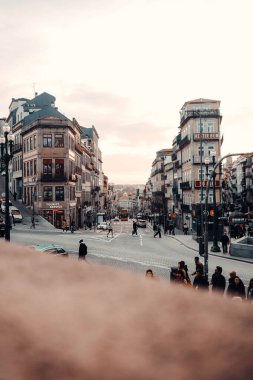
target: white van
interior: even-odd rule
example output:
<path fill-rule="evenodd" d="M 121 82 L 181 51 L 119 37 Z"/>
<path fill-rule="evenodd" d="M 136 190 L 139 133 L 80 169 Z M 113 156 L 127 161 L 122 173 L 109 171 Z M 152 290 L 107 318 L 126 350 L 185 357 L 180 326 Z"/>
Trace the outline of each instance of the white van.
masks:
<path fill-rule="evenodd" d="M 2 201 L 1 204 L 1 209 L 2 213 L 5 213 L 6 206 L 6 202 L 4 201 Z M 10 200 L 9 203 L 9 207 L 12 206 L 12 202 Z"/>

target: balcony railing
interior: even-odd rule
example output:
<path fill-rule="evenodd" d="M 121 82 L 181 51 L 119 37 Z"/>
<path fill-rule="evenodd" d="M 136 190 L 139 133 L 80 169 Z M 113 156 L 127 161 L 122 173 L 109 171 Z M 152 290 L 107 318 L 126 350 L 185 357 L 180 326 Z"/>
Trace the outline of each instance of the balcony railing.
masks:
<path fill-rule="evenodd" d="M 175 163 L 175 168 L 177 169 L 181 167 L 182 165 L 181 160 L 177 160 Z"/>
<path fill-rule="evenodd" d="M 184 212 L 189 212 L 190 210 L 190 205 L 186 204 L 181 204 L 181 210 Z"/>
<path fill-rule="evenodd" d="M 67 181 L 67 177 L 66 174 L 57 175 L 49 174 L 43 174 L 42 172 L 41 177 L 41 182 L 65 182 Z"/>
<path fill-rule="evenodd" d="M 12 152 L 13 154 L 18 152 L 21 151 L 22 151 L 22 145 L 20 144 L 14 144 L 12 148 Z"/>
<path fill-rule="evenodd" d="M 175 153 L 173 153 L 171 157 L 172 158 L 172 162 L 173 161 L 177 160 L 177 154 Z"/>
<path fill-rule="evenodd" d="M 181 117 L 181 124 L 185 122 L 187 119 L 194 118 L 199 118 L 216 117 L 220 117 L 220 110 L 218 109 L 204 109 L 196 111 L 193 110 L 185 111 Z"/>
<path fill-rule="evenodd" d="M 200 188 L 201 186 L 201 182 L 202 181 L 198 180 L 196 181 L 195 182 L 195 188 Z M 216 188 L 220 187 L 220 182 L 219 180 L 215 180 L 215 186 Z M 209 181 L 205 180 L 203 181 L 202 182 L 202 186 L 205 187 L 206 187 L 208 182 Z M 210 182 L 210 187 L 213 187 L 213 181 Z"/>
<path fill-rule="evenodd" d="M 190 139 L 189 136 L 185 136 L 179 143 L 179 147 L 181 148 L 185 145 L 190 143 Z"/>

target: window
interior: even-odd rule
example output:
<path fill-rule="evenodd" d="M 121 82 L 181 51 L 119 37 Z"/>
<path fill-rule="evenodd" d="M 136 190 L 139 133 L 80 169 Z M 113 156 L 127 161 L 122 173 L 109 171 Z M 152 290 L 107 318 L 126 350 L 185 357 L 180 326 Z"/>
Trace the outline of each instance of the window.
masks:
<path fill-rule="evenodd" d="M 23 150 L 25 154 L 26 152 L 26 140 L 24 140 Z"/>
<path fill-rule="evenodd" d="M 75 200 L 75 187 L 72 187 L 71 185 L 70 190 L 70 200 Z"/>
<path fill-rule="evenodd" d="M 35 133 L 34 138 L 34 142 L 33 140 L 34 148 L 35 150 L 37 147 L 37 136 Z"/>
<path fill-rule="evenodd" d="M 31 176 L 30 175 L 29 166 L 30 168 L 29 163 L 30 162 L 27 162 L 27 177 Z"/>
<path fill-rule="evenodd" d="M 44 159 L 43 162 L 43 174 L 46 175 L 52 175 L 52 160 L 50 159 Z"/>
<path fill-rule="evenodd" d="M 50 134 L 44 134 L 43 137 L 43 147 L 52 147 L 52 135 Z"/>
<path fill-rule="evenodd" d="M 55 146 L 56 148 L 60 148 L 64 147 L 64 135 L 62 134 L 56 133 L 55 136 Z"/>
<path fill-rule="evenodd" d="M 33 160 L 31 160 L 30 163 L 30 175 L 33 176 Z"/>
<path fill-rule="evenodd" d="M 30 150 L 33 150 L 33 139 L 34 138 L 30 137 Z"/>
<path fill-rule="evenodd" d="M 58 201 L 64 201 L 64 186 L 56 186 L 55 189 L 55 200 Z"/>
<path fill-rule="evenodd" d="M 53 199 L 52 187 L 50 186 L 45 186 L 43 189 L 43 200 L 46 201 L 52 201 Z"/>
<path fill-rule="evenodd" d="M 35 158 L 34 163 L 34 175 L 38 174 L 37 173 L 37 161 Z"/>
<path fill-rule="evenodd" d="M 64 175 L 64 159 L 56 159 L 55 162 L 55 176 L 58 177 L 63 177 Z"/>

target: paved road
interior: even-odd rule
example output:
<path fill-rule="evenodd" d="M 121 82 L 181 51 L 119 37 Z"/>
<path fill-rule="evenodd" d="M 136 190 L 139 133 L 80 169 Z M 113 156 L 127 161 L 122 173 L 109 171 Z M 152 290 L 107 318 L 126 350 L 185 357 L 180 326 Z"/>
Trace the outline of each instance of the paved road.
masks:
<path fill-rule="evenodd" d="M 65 233 L 50 226 L 47 227 L 47 222 L 39 219 L 35 230 L 30 230 L 29 225 L 18 225 L 14 227 L 11 236 L 11 240 L 16 243 L 30 246 L 35 244 L 52 243 L 61 244 L 73 254 L 73 258 L 77 256 L 79 238 L 83 238 L 88 247 L 88 255 L 90 262 L 94 261 L 116 267 L 120 267 L 132 271 L 144 273 L 146 269 L 152 268 L 157 275 L 167 278 L 170 276 L 170 268 L 177 265 L 177 261 L 184 260 L 189 268 L 189 273 L 193 272 L 194 268 L 194 258 L 197 253 L 194 248 L 198 249 L 196 243 L 192 241 L 191 237 L 177 236 L 173 237 L 167 236 L 162 236 L 162 238 L 153 238 L 153 232 L 150 226 L 145 229 L 138 229 L 138 236 L 132 236 L 132 222 L 117 222 L 113 223 L 114 233 L 114 237 L 107 238 L 107 231 L 94 231 L 86 230 L 78 231 L 73 234 L 69 232 Z M 210 277 L 217 265 L 222 266 L 225 277 L 228 278 L 230 270 L 235 270 L 248 285 L 249 279 L 253 277 L 253 270 L 252 263 L 232 260 L 226 258 L 221 254 L 216 256 L 209 254 L 209 275 Z"/>

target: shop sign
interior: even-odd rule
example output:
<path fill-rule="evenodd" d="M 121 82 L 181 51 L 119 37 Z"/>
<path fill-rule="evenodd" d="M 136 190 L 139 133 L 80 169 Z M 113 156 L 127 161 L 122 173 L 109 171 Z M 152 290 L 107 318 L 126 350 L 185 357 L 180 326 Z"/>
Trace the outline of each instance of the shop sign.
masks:
<path fill-rule="evenodd" d="M 51 209 L 56 209 L 63 208 L 63 206 L 59 203 L 49 203 L 51 204 L 47 203 L 47 206 Z"/>

